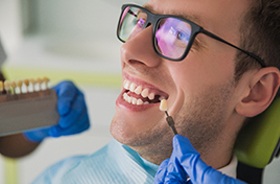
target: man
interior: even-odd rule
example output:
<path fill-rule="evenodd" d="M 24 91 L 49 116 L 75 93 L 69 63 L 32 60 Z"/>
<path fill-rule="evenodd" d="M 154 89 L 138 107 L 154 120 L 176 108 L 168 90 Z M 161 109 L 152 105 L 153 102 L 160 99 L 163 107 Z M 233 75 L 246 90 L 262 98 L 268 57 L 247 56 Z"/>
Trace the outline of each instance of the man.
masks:
<path fill-rule="evenodd" d="M 69 158 L 53 166 L 37 179 L 36 183 L 152 183 L 159 164 L 171 155 L 170 162 L 174 165 L 184 161 L 177 158 L 176 153 L 181 149 L 176 149 L 176 145 L 184 144 L 188 145 L 181 136 L 188 138 L 194 147 L 200 154 L 200 158 L 208 165 L 230 176 L 235 178 L 236 160 L 233 154 L 233 147 L 239 131 L 244 124 L 245 118 L 256 116 L 265 110 L 272 102 L 280 85 L 279 58 L 279 0 L 262 1 L 252 0 L 216 0 L 208 1 L 186 0 L 150 0 L 144 7 L 132 5 L 124 5 L 118 27 L 118 38 L 124 42 L 121 49 L 121 59 L 123 82 L 123 89 L 116 102 L 116 112 L 111 123 L 111 133 L 118 142 L 111 143 L 93 155 Z M 174 152 L 172 146 L 172 139 L 173 135 L 165 120 L 165 114 L 159 111 L 159 103 L 162 98 L 167 99 L 169 106 L 168 113 L 173 117 L 179 137 L 175 135 Z M 169 175 L 178 172 L 187 172 L 174 179 L 187 179 L 188 174 L 191 181 L 198 181 L 184 168 L 164 171 L 161 182 L 169 182 Z M 181 155 L 187 154 L 189 150 L 183 149 Z M 193 171 L 204 169 L 205 164 L 202 168 L 193 168 Z M 201 183 L 209 182 L 201 179 Z"/>
<path fill-rule="evenodd" d="M 36 149 L 39 144 L 46 138 L 51 137 L 57 137 L 75 134 L 77 134 L 86 130 L 89 128 L 89 118 L 87 112 L 87 108 L 83 94 L 73 83 L 68 81 L 65 81 L 60 83 L 53 88 L 56 92 L 58 97 L 57 108 L 60 118 L 58 124 L 49 127 L 39 128 L 35 130 L 30 130 L 26 132 L 22 133 L 14 134 L 0 137 L 0 153 L 6 157 L 17 158 L 27 155 Z M 0 67 L 6 58 L 5 52 L 0 41 Z M 3 75 L 0 71 L 0 80 L 5 80 Z"/>

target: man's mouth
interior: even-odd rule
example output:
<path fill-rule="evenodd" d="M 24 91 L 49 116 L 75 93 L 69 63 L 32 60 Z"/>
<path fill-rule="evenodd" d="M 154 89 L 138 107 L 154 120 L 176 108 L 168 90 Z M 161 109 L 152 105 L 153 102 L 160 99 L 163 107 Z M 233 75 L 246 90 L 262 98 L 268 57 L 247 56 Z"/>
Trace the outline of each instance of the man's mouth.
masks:
<path fill-rule="evenodd" d="M 152 88 L 143 86 L 144 85 L 138 85 L 128 80 L 124 80 L 123 85 L 124 90 L 123 95 L 123 99 L 130 104 L 137 105 L 145 105 L 154 103 L 158 103 L 163 99 L 167 99 L 168 97 L 168 95 L 161 91 L 157 89 Z"/>

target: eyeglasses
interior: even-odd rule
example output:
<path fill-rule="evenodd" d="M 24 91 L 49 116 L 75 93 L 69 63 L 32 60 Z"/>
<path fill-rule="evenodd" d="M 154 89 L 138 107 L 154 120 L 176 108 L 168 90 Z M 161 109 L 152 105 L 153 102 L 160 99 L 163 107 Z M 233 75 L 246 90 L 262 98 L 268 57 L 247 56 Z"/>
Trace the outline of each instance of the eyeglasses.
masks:
<path fill-rule="evenodd" d="M 200 26 L 193 22 L 184 18 L 172 15 L 165 15 L 153 14 L 148 10 L 140 6 L 132 4 L 126 4 L 122 6 L 122 12 L 118 23 L 117 34 L 119 40 L 125 43 L 130 37 L 133 37 L 152 24 L 153 34 L 153 46 L 156 53 L 162 57 L 174 61 L 180 61 L 184 59 L 187 55 L 193 44 L 196 36 L 200 33 L 202 33 L 214 39 L 230 46 L 242 52 L 255 59 L 262 67 L 266 66 L 264 62 L 260 57 L 253 53 L 242 49 L 228 42 L 216 35 L 206 30 Z"/>

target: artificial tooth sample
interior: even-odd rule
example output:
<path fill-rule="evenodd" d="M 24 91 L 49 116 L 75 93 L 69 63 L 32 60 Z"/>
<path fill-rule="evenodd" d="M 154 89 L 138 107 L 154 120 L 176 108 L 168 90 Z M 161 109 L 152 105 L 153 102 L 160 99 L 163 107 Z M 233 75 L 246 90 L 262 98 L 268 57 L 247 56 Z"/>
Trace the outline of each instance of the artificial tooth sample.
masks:
<path fill-rule="evenodd" d="M 159 110 L 164 112 L 168 110 L 167 100 L 166 99 L 162 99 L 160 103 L 159 109 L 161 109 Z"/>
<path fill-rule="evenodd" d="M 25 84 L 25 91 L 26 93 L 29 92 L 29 85 L 30 83 L 28 79 L 26 79 L 22 82 Z"/>
<path fill-rule="evenodd" d="M 178 134 L 176 128 L 175 129 L 175 124 L 173 118 L 168 114 L 167 109 L 168 111 L 168 107 L 167 100 L 166 99 L 162 99 L 160 103 L 159 109 L 161 109 L 159 110 L 165 112 L 165 113 L 167 117 L 166 118 L 166 120 L 174 135 Z"/>
<path fill-rule="evenodd" d="M 42 87 L 43 91 L 44 89 L 48 89 L 49 87 L 48 88 L 49 84 L 49 80 L 50 82 L 49 78 L 45 77 L 43 79 L 43 83 Z"/>
<path fill-rule="evenodd" d="M 12 81 L 10 84 L 11 89 L 11 93 L 14 94 L 15 94 L 15 90 L 17 86 L 15 81 Z"/>
<path fill-rule="evenodd" d="M 10 93 L 10 82 L 6 80 L 4 82 L 4 88 L 7 93 Z"/>
<path fill-rule="evenodd" d="M 20 94 L 24 93 L 35 92 L 49 89 L 48 85 L 49 81 L 50 80 L 46 77 L 42 78 L 34 79 L 29 79 L 14 81 L 10 81 L 6 80 L 4 81 L 0 81 L 0 94 Z"/>
<path fill-rule="evenodd" d="M 1 120 L 0 137 L 16 133 L 26 131 L 32 129 L 55 125 L 59 119 L 59 115 L 57 111 L 57 95 L 55 91 L 51 89 L 47 88 L 48 79 L 44 78 L 39 78 L 35 80 L 31 79 L 20 80 L 10 81 L 11 80 L 0 81 L 0 114 Z M 44 91 L 42 88 L 44 82 Z"/>
<path fill-rule="evenodd" d="M 17 80 L 18 93 L 22 93 L 22 90 L 23 82 L 24 81 L 20 80 L 18 82 Z"/>
<path fill-rule="evenodd" d="M 32 78 L 30 80 L 29 78 L 30 86 L 30 90 L 31 92 L 35 92 L 36 85 L 35 87 L 36 83 L 36 80 Z"/>
<path fill-rule="evenodd" d="M 0 81 L 0 93 L 3 94 L 4 92 L 4 86 L 3 81 Z"/>
<path fill-rule="evenodd" d="M 39 92 L 42 88 L 43 79 L 39 78 L 37 78 L 37 86 Z"/>

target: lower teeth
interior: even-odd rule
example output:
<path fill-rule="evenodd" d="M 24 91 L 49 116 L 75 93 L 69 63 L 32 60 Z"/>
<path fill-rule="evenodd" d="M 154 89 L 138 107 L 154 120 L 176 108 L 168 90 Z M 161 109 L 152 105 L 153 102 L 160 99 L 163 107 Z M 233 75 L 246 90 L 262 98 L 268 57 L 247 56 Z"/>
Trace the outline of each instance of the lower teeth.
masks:
<path fill-rule="evenodd" d="M 123 99 L 127 102 L 134 105 L 141 105 L 145 104 L 145 105 L 150 103 L 147 101 L 144 102 L 142 99 L 138 99 L 133 97 L 131 97 L 126 93 L 123 94 Z"/>

